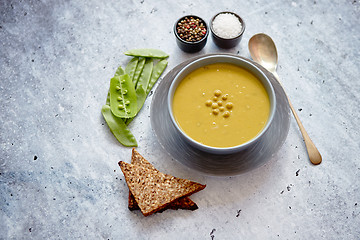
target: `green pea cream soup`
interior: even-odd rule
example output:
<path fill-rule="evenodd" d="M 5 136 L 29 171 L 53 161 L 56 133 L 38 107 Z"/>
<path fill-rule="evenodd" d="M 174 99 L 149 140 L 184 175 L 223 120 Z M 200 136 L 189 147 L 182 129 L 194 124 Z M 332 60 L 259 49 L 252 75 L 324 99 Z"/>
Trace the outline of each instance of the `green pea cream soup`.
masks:
<path fill-rule="evenodd" d="M 270 101 L 267 93 L 261 82 L 252 73 L 245 69 L 229 63 L 215 63 L 199 68 L 189 74 L 181 81 L 174 94 L 172 107 L 174 117 L 180 128 L 191 138 L 200 143 L 213 147 L 233 147 L 244 143 L 255 137 L 266 125 L 270 112 Z"/>

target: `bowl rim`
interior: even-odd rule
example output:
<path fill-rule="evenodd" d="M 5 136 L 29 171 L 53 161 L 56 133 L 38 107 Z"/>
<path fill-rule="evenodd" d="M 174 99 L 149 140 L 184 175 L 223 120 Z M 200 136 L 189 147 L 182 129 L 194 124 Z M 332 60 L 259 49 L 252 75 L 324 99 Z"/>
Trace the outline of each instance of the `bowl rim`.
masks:
<path fill-rule="evenodd" d="M 186 15 L 180 18 L 175 22 L 173 30 L 174 30 L 174 33 L 177 39 L 178 40 L 183 43 L 185 44 L 194 45 L 198 44 L 206 40 L 208 36 L 209 32 L 209 27 L 205 20 L 202 18 L 196 15 L 190 14 L 191 15 Z M 189 42 L 184 40 L 178 35 L 176 27 L 179 22 L 180 21 L 186 17 L 195 17 L 201 20 L 204 24 L 206 29 L 206 33 L 204 37 L 198 41 L 193 42 Z"/>
<path fill-rule="evenodd" d="M 272 122 L 275 115 L 276 109 L 276 97 L 274 89 L 269 79 L 263 71 L 254 64 L 248 59 L 240 57 L 240 56 L 224 54 L 216 54 L 214 55 L 201 57 L 189 63 L 180 71 L 176 75 L 172 81 L 170 85 L 167 97 L 167 106 L 172 124 L 173 124 L 181 136 L 185 138 L 189 143 L 200 150 L 211 153 L 218 154 L 230 154 L 238 152 L 250 146 L 259 140 L 259 139 L 268 129 Z M 255 70 L 267 84 L 269 89 L 264 86 L 268 95 L 271 104 L 269 116 L 266 124 L 258 134 L 248 141 L 242 144 L 230 147 L 215 147 L 203 144 L 193 139 L 184 132 L 178 124 L 173 114 L 172 106 L 172 102 L 175 91 L 178 86 L 183 79 L 191 72 L 201 67 L 211 64 L 221 62 L 227 62 L 225 60 L 205 64 L 195 68 L 188 73 L 186 73 L 187 70 L 199 62 L 205 61 L 208 59 L 215 59 L 213 58 L 228 59 L 235 59 L 235 61 L 239 61 L 249 65 L 253 70 L 246 68 L 254 74 Z M 263 81 L 259 80 L 263 85 L 264 85 Z M 255 77 L 259 78 L 258 76 Z"/>
<path fill-rule="evenodd" d="M 227 11 L 223 11 L 216 14 L 211 18 L 210 23 L 210 29 L 213 35 L 214 36 L 222 40 L 233 40 L 238 38 L 242 36 L 245 30 L 246 25 L 245 24 L 244 20 L 237 14 L 233 12 Z M 216 17 L 221 14 L 225 14 L 223 13 L 228 13 L 232 14 L 238 18 L 242 26 L 240 33 L 236 36 L 232 38 L 225 38 L 221 37 L 215 33 L 214 29 L 213 28 L 213 22 Z"/>

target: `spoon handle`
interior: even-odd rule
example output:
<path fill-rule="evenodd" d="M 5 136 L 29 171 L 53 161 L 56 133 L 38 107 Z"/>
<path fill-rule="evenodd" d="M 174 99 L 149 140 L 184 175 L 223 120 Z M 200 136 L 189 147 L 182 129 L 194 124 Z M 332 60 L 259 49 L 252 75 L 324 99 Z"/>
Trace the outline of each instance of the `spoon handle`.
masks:
<path fill-rule="evenodd" d="M 322 157 L 320 153 L 311 139 L 303 126 L 289 98 L 285 92 L 285 94 L 286 96 L 290 107 L 293 114 L 295 118 L 300 130 L 304 140 L 307 150 L 310 161 L 315 165 L 320 164 L 322 161 Z M 278 75 L 274 70 L 273 74 L 280 84 L 281 85 L 282 85 L 279 79 L 279 77 Z"/>

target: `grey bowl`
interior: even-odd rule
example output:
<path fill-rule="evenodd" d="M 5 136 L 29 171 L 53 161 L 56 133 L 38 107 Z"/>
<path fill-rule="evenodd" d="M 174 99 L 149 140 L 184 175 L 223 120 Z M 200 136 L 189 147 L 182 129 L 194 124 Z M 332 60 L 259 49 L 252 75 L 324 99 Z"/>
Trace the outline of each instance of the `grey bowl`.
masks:
<path fill-rule="evenodd" d="M 190 171 L 195 171 L 194 173 L 216 176 L 233 176 L 248 172 L 260 167 L 274 159 L 286 140 L 289 131 L 290 123 L 292 116 L 287 99 L 286 95 L 282 87 L 272 74 L 260 65 L 252 61 L 252 63 L 260 69 L 270 80 L 275 92 L 276 98 L 276 112 L 271 124 L 268 129 L 257 143 L 250 147 L 242 151 L 232 154 L 227 154 L 221 155 L 208 153 L 200 150 L 191 145 L 181 137 L 171 120 L 167 105 L 169 88 L 176 75 L 188 64 L 196 59 L 206 56 L 217 55 L 215 54 L 205 54 L 207 55 L 197 56 L 180 63 L 168 72 L 158 83 L 154 92 L 150 109 L 150 116 L 151 126 L 158 145 L 164 152 L 168 154 L 169 158 L 174 159 L 180 163 Z M 239 58 L 244 58 L 237 55 L 227 54 Z"/>
<path fill-rule="evenodd" d="M 187 142 L 194 147 L 202 151 L 207 152 L 213 154 L 230 154 L 242 151 L 250 147 L 258 142 L 267 130 L 273 120 L 276 109 L 276 98 L 274 90 L 270 81 L 266 74 L 262 71 L 255 65 L 249 60 L 243 58 L 239 58 L 235 56 L 228 55 L 222 54 L 217 54 L 219 55 L 214 55 L 202 57 L 191 62 L 184 67 L 175 77 L 170 86 L 167 98 L 167 105 L 171 120 L 176 129 L 178 134 Z M 196 141 L 187 135 L 178 125 L 173 115 L 172 107 L 172 103 L 174 94 L 177 87 L 184 78 L 186 76 L 193 71 L 201 67 L 215 63 L 230 63 L 241 67 L 246 69 L 256 76 L 261 82 L 265 88 L 268 94 L 270 101 L 270 115 L 266 124 L 262 131 L 254 138 L 247 142 L 243 144 L 237 146 L 224 148 L 217 147 L 213 147 L 205 145 Z"/>

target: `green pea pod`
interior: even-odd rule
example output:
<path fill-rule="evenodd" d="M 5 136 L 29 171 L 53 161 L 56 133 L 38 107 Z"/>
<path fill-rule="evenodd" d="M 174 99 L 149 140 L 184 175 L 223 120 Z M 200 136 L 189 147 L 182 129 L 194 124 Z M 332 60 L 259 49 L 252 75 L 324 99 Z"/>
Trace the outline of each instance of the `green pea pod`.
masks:
<path fill-rule="evenodd" d="M 150 80 L 151 75 L 153 67 L 153 59 L 151 58 L 146 58 L 145 64 L 142 72 L 136 86 L 136 89 L 140 87 L 142 87 L 145 91 L 146 93 L 147 86 Z"/>
<path fill-rule="evenodd" d="M 156 49 L 134 49 L 132 50 L 127 51 L 123 54 L 130 56 L 144 57 L 151 58 L 166 58 L 170 56 L 166 53 L 160 50 Z"/>
<path fill-rule="evenodd" d="M 168 63 L 166 59 L 159 61 L 154 67 L 151 76 L 150 81 L 147 87 L 146 91 L 146 95 L 148 95 L 154 85 L 161 75 L 165 69 Z"/>
<path fill-rule="evenodd" d="M 150 80 L 146 91 L 144 90 L 142 86 L 138 84 L 139 87 L 136 88 L 137 101 L 138 111 L 139 112 L 145 102 L 147 96 L 150 91 L 166 67 L 168 62 L 165 60 L 161 60 L 154 66 L 152 71 Z M 130 118 L 126 120 L 126 124 L 128 125 L 131 121 L 132 123 L 133 118 Z M 143 72 L 145 72 L 145 66 Z M 140 79 L 139 82 L 140 84 Z"/>
<path fill-rule="evenodd" d="M 103 116 L 108 126 L 109 126 L 110 130 L 118 141 L 123 145 L 129 147 L 136 147 L 138 146 L 137 142 L 135 138 L 122 119 L 117 117 L 113 115 L 111 111 L 110 106 L 106 105 L 104 105 L 101 110 Z"/>
<path fill-rule="evenodd" d="M 132 80 L 134 85 L 135 87 L 137 83 L 143 70 L 145 63 L 145 58 L 143 58 L 139 60 L 136 68 L 134 74 L 134 75 Z"/>
<path fill-rule="evenodd" d="M 118 76 L 126 74 L 125 73 L 124 69 L 123 69 L 120 65 L 116 71 L 114 76 Z"/>
<path fill-rule="evenodd" d="M 142 87 L 136 89 L 137 103 L 137 111 L 138 113 L 141 109 L 146 99 L 147 95 L 145 91 Z"/>
<path fill-rule="evenodd" d="M 127 74 L 119 76 L 114 76 L 110 81 L 110 105 L 112 113 L 117 117 L 124 118 L 130 118 L 135 116 L 137 112 L 137 102 L 135 89 L 133 84 L 129 76 Z"/>
<path fill-rule="evenodd" d="M 130 118 L 126 119 L 125 124 L 128 125 L 132 122 L 135 117 L 134 118 Z"/>
<path fill-rule="evenodd" d="M 145 102 L 147 95 L 145 91 L 142 87 L 140 87 L 136 89 L 137 103 L 137 114 L 141 109 L 142 107 Z M 127 126 L 134 118 L 127 118 L 125 123 L 126 123 Z"/>
<path fill-rule="evenodd" d="M 125 72 L 121 66 L 120 65 L 116 71 L 116 72 L 114 76 L 118 76 L 126 74 L 125 73 Z M 111 106 L 110 105 L 110 88 L 107 95 L 106 104 L 107 105 Z"/>
<path fill-rule="evenodd" d="M 110 88 L 107 95 L 106 104 L 106 105 L 110 106 Z"/>
<path fill-rule="evenodd" d="M 125 68 L 125 72 L 129 75 L 130 78 L 133 82 L 134 75 L 139 59 L 138 57 L 133 57 L 135 58 L 132 58 L 126 66 Z"/>

